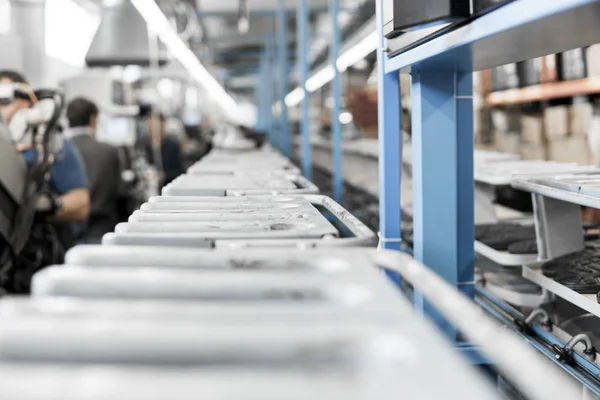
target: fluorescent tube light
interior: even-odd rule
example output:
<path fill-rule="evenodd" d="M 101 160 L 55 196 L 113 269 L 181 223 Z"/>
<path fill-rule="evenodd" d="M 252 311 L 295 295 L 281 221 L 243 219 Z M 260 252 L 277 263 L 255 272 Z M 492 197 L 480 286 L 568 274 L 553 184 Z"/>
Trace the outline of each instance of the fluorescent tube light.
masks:
<path fill-rule="evenodd" d="M 298 104 L 303 100 L 304 96 L 304 91 L 300 88 L 296 88 L 285 97 L 285 102 L 288 107 L 290 107 Z"/>
<path fill-rule="evenodd" d="M 377 49 L 378 43 L 377 33 L 374 31 L 349 49 L 341 54 L 336 61 L 336 65 L 339 71 L 342 72 Z M 307 91 L 311 93 L 319 89 L 334 79 L 335 73 L 334 68 L 330 65 L 318 71 L 307 80 L 306 85 Z M 285 97 L 285 102 L 288 107 L 293 107 L 299 104 L 304 99 L 304 91 L 300 88 L 296 88 Z"/>
<path fill-rule="evenodd" d="M 346 71 L 349 66 L 351 66 L 364 58 L 377 49 L 378 41 L 377 33 L 373 32 L 354 46 L 347 51 L 340 55 L 337 61 L 337 66 L 339 71 L 342 72 Z"/>
<path fill-rule="evenodd" d="M 180 62 L 186 69 L 193 79 L 199 83 L 221 107 L 229 117 L 236 119 L 238 115 L 237 111 L 239 107 L 235 101 L 209 72 L 192 51 L 178 35 L 171 25 L 166 17 L 154 0 L 130 0 L 135 7 L 146 22 L 149 29 L 156 33 L 172 56 Z"/>

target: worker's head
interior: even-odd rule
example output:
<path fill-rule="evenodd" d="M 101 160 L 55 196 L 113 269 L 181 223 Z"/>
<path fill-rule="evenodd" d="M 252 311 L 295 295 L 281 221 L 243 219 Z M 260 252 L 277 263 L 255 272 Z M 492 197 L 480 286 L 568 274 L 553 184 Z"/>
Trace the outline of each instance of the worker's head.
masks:
<path fill-rule="evenodd" d="M 13 102 L 7 105 L 0 106 L 0 115 L 5 122 L 9 124 L 13 117 L 19 110 L 31 107 L 32 103 L 28 94 L 21 91 L 17 91 Z M 11 70 L 0 70 L 0 84 L 21 84 L 28 87 L 28 83 L 23 75 L 18 72 Z"/>
<path fill-rule="evenodd" d="M 74 128 L 85 127 L 90 129 L 92 133 L 95 133 L 97 126 L 97 122 L 99 111 L 96 105 L 91 101 L 85 98 L 80 97 L 71 101 L 68 106 L 66 114 L 70 128 Z"/>
<path fill-rule="evenodd" d="M 147 118 L 147 131 L 150 138 L 154 141 L 161 141 L 164 137 L 164 131 L 165 117 L 163 113 L 157 112 L 151 112 Z"/>

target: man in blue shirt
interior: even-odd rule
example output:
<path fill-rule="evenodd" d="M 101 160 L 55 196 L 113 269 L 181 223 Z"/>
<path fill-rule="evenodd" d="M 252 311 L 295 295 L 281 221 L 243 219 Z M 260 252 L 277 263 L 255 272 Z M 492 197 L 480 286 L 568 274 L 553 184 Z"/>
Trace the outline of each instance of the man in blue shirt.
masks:
<path fill-rule="evenodd" d="M 62 151 L 55 156 L 51 176 L 49 182 L 49 187 L 57 196 L 56 206 L 53 215 L 49 217 L 49 221 L 60 225 L 86 222 L 90 212 L 90 201 L 84 164 L 80 155 L 75 147 L 69 140 L 65 139 Z M 31 101 L 19 98 L 9 105 L 0 107 L 0 112 L 3 120 L 9 123 L 14 115 L 20 110 L 31 106 Z M 0 74 L 0 84 L 15 83 L 28 84 L 23 76 L 17 72 L 4 70 Z M 24 158 L 29 163 L 34 163 L 37 159 L 37 151 L 22 147 Z M 74 243 L 63 243 L 67 248 Z"/>

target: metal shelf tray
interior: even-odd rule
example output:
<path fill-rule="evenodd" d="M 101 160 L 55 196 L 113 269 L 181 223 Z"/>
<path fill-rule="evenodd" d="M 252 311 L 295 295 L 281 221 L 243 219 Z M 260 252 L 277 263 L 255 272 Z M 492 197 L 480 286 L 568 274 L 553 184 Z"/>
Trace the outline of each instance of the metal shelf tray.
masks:
<path fill-rule="evenodd" d="M 521 176 L 529 176 L 555 174 L 565 173 L 588 172 L 595 170 L 596 168 L 592 166 L 584 166 L 573 163 L 565 163 L 537 160 L 517 160 L 515 161 L 495 161 L 486 163 L 479 165 L 475 168 L 475 181 L 495 186 L 504 185 L 510 185 L 513 180 L 517 179 Z"/>
<path fill-rule="evenodd" d="M 103 244 L 193 247 L 268 247 L 279 246 L 294 247 L 371 246 L 376 244 L 377 236 L 355 217 L 328 197 L 315 195 L 295 196 L 291 201 L 275 201 L 285 210 L 275 210 L 270 214 L 265 212 L 266 208 L 271 206 L 269 198 L 263 198 L 254 202 L 245 200 L 226 202 L 232 210 L 245 212 L 215 212 L 213 206 L 217 206 L 220 198 L 199 202 L 147 203 L 141 212 L 149 214 L 160 210 L 154 220 L 165 218 L 173 222 L 131 222 L 117 225 L 115 232 L 104 235 Z M 339 232 L 314 206 L 320 206 L 333 215 L 353 236 L 338 238 Z M 183 222 L 177 214 L 184 215 L 193 214 L 196 222 Z M 248 219 L 245 213 L 254 213 L 254 219 Z M 212 218 L 204 218 L 211 214 Z M 300 214 L 304 218 L 296 218 Z"/>
<path fill-rule="evenodd" d="M 475 252 L 480 255 L 492 261 L 497 264 L 508 267 L 520 267 L 526 264 L 538 261 L 538 254 L 528 254 L 524 255 L 520 254 L 513 254 L 503 251 L 498 251 L 478 241 L 475 241 Z"/>
<path fill-rule="evenodd" d="M 193 299 L 219 302 L 230 301 L 305 303 L 311 304 L 377 302 L 387 304 L 399 301 L 399 293 L 379 269 L 377 261 L 378 253 L 367 249 L 323 250 L 311 251 L 309 260 L 306 252 L 280 249 L 239 251 L 233 254 L 229 251 L 217 251 L 137 248 L 127 247 L 87 246 L 80 249 L 73 249 L 66 258 L 68 265 L 45 268 L 34 276 L 32 286 L 32 296 L 54 296 L 59 295 L 80 297 Z M 408 263 L 411 259 L 406 256 L 400 260 Z"/>
<path fill-rule="evenodd" d="M 600 172 L 593 173 L 568 174 L 557 174 L 553 176 L 543 177 L 534 177 L 515 180 L 512 185 L 513 187 L 539 194 L 543 196 L 552 198 L 584 206 L 600 208 Z"/>
<path fill-rule="evenodd" d="M 392 398 L 401 392 L 408 398 L 459 398 L 467 400 L 496 400 L 501 399 L 491 385 L 487 382 L 455 352 L 448 348 L 429 327 L 418 320 L 406 328 L 401 337 L 388 336 L 365 339 L 364 344 L 353 342 L 340 335 L 337 339 L 344 342 L 307 342 L 304 346 L 291 349 L 301 354 L 308 353 L 318 360 L 295 368 L 274 367 L 275 362 L 260 365 L 213 368 L 186 365 L 185 367 L 62 364 L 0 363 L 0 380 L 4 397 L 17 400 L 45 400 L 52 399 L 71 400 L 92 399 L 115 400 L 163 400 L 175 397 L 179 400 L 196 400 L 200 397 L 208 399 L 281 400 L 324 399 L 368 400 Z M 366 354 L 355 356 L 356 360 L 342 365 L 327 365 L 315 355 L 321 354 L 322 359 L 329 354 L 342 354 L 351 344 L 358 344 L 356 352 L 363 348 Z M 281 349 L 283 337 L 270 337 Z M 435 386 L 430 384 L 431 374 L 438 376 Z"/>
<path fill-rule="evenodd" d="M 268 174 L 258 175 L 239 175 L 207 174 L 205 175 L 183 175 L 177 178 L 162 189 L 162 194 L 166 196 L 234 196 L 257 195 L 300 194 L 315 194 L 319 193 L 318 188 L 312 183 L 302 176 L 293 174 L 268 176 Z"/>
<path fill-rule="evenodd" d="M 600 304 L 597 303 L 596 295 L 586 295 L 578 293 L 543 275 L 539 270 L 541 264 L 523 265 L 523 277 L 538 285 L 552 293 L 577 306 L 595 315 L 600 317 Z"/>
<path fill-rule="evenodd" d="M 412 315 L 413 309 L 406 304 L 366 301 L 344 302 L 315 305 L 307 302 L 250 304 L 242 301 L 212 302 L 199 302 L 168 300 L 142 300 L 98 299 L 55 297 L 40 297 L 26 298 L 8 298 L 0 302 L 0 318 L 21 318 L 65 320 L 80 320 L 84 321 L 89 319 L 115 321 L 160 320 L 167 324 L 173 322 L 183 322 L 203 324 L 221 324 L 225 323 L 252 326 L 276 323 L 299 327 L 304 325 L 323 324 L 334 320 L 341 326 L 361 324 L 385 326 L 396 325 L 403 322 L 403 315 Z"/>

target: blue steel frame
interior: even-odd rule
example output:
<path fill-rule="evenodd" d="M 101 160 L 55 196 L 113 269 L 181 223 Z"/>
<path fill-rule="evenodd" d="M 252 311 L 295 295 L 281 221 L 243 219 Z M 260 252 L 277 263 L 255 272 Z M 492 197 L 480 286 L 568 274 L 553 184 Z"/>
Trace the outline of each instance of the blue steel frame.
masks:
<path fill-rule="evenodd" d="M 472 72 L 461 72 L 454 59 L 450 58 L 446 62 L 440 59 L 435 62 L 422 61 L 411 65 L 412 86 L 413 219 L 414 223 L 414 257 L 469 296 L 473 298 L 474 286 L 474 209 L 473 150 L 473 121 Z M 400 119 L 401 109 L 398 69 L 386 70 L 385 39 L 382 34 L 383 20 L 383 0 L 377 0 L 377 28 L 382 43 L 378 51 L 379 85 L 380 189 L 380 209 L 382 244 L 387 248 L 398 248 L 400 235 L 400 193 L 401 143 L 402 137 Z M 456 339 L 455 329 L 436 313 L 417 292 L 414 297 L 417 309 L 430 315 L 452 339 Z"/>
<path fill-rule="evenodd" d="M 273 117 L 273 106 L 276 95 L 275 94 L 276 86 L 272 80 L 272 77 L 276 76 L 275 69 L 274 38 L 269 38 L 266 42 L 266 71 L 265 75 L 268 80 L 264 83 L 267 88 L 265 98 L 265 105 L 267 118 L 265 123 L 268 133 L 268 141 L 272 146 L 276 147 L 275 138 L 276 140 L 275 124 L 275 120 Z"/>
<path fill-rule="evenodd" d="M 331 0 L 330 5 L 330 11 L 332 31 L 331 58 L 331 62 L 335 72 L 334 78 L 332 82 L 334 106 L 332 111 L 331 120 L 333 148 L 333 180 L 334 198 L 338 203 L 342 203 L 343 195 L 342 151 L 341 143 L 342 141 L 342 126 L 339 118 L 341 111 L 341 75 L 337 65 L 337 60 L 340 54 L 341 40 L 341 34 L 338 17 L 340 9 L 339 0 Z"/>
<path fill-rule="evenodd" d="M 297 54 L 299 77 L 299 87 L 303 89 L 304 95 L 301 105 L 302 109 L 302 167 L 304 176 L 310 181 L 312 178 L 312 159 L 310 139 L 310 118 L 309 114 L 310 108 L 310 93 L 306 88 L 306 81 L 308 80 L 310 68 L 308 54 L 309 32 L 309 26 L 310 22 L 309 17 L 308 0 L 299 0 L 298 4 L 297 21 L 297 26 L 298 56 Z"/>
<path fill-rule="evenodd" d="M 285 102 L 285 98 L 288 93 L 289 87 L 289 59 L 287 33 L 287 17 L 288 15 L 286 11 L 285 0 L 279 0 L 278 19 L 278 50 L 280 74 L 280 94 L 279 99 L 281 107 L 280 120 L 280 149 L 285 156 L 290 157 L 291 153 L 290 131 L 289 127 L 288 112 Z"/>

